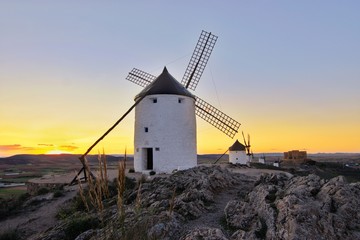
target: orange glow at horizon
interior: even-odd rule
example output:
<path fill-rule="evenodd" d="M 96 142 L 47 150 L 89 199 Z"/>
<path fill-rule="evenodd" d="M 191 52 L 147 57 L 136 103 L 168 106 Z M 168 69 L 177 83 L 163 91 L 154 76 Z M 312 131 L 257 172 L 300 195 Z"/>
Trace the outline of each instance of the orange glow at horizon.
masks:
<path fill-rule="evenodd" d="M 355 122 L 345 125 L 340 122 L 326 123 L 312 121 L 304 122 L 303 120 L 289 124 L 290 120 L 282 120 L 268 117 L 266 126 L 261 120 L 257 119 L 252 120 L 247 126 L 241 126 L 237 135 L 232 139 L 228 137 L 212 126 L 200 119 L 197 119 L 197 148 L 198 154 L 222 154 L 233 144 L 236 139 L 243 143 L 241 131 L 244 131 L 245 136 L 249 133 L 251 137 L 251 147 L 254 153 L 262 153 L 283 152 L 291 150 L 305 150 L 309 153 L 326 152 L 330 153 L 339 152 L 360 152 L 359 145 L 360 127 L 354 128 Z M 100 119 L 95 125 L 90 120 L 90 124 L 70 124 L 67 128 L 65 127 L 41 130 L 40 128 L 35 131 L 33 129 L 17 128 L 5 129 L 0 125 L 0 132 L 7 132 L 6 138 L 0 139 L 0 156 L 8 156 L 18 154 L 58 154 L 62 153 L 83 154 L 107 129 L 112 123 L 108 119 L 107 124 L 102 123 Z M 133 154 L 133 117 L 131 117 L 116 128 L 93 149 L 89 154 L 97 154 L 104 150 L 106 154 L 123 154 L 126 149 L 129 154 Z M 98 129 L 94 129 L 93 125 L 100 126 Z"/>
<path fill-rule="evenodd" d="M 251 147 L 254 153 L 260 153 L 283 152 L 296 149 L 301 150 L 305 150 L 309 153 L 326 152 L 360 152 L 359 145 L 360 127 L 354 128 L 355 122 L 345 125 L 340 122 L 328 123 L 317 122 L 313 121 L 305 122 L 303 120 L 289 124 L 290 120 L 282 120 L 268 117 L 266 126 L 261 120 L 257 119 L 252 120 L 247 126 L 241 126 L 237 135 L 232 139 L 202 120 L 197 118 L 197 148 L 198 154 L 222 154 L 233 144 L 236 139 L 243 143 L 241 131 L 244 131 L 245 136 L 249 133 L 251 137 Z M 90 123 L 71 124 L 67 127 L 56 128 L 41 130 L 40 128 L 35 131 L 33 129 L 17 128 L 5 129 L 0 125 L 0 131 L 9 133 L 4 138 L 0 139 L 0 156 L 8 156 L 18 154 L 41 154 L 60 153 L 83 154 L 107 129 L 112 123 L 108 119 L 107 124 L 102 123 L 100 119 L 96 124 Z M 104 150 L 106 154 L 123 154 L 126 148 L 129 154 L 133 154 L 133 117 L 130 118 L 116 128 L 93 149 L 89 154 L 96 154 Z M 98 129 L 94 129 L 94 125 L 99 126 Z"/>
<path fill-rule="evenodd" d="M 44 154 L 49 155 L 54 155 L 67 154 L 71 154 L 71 152 L 64 151 L 58 150 L 52 150 L 47 152 Z"/>

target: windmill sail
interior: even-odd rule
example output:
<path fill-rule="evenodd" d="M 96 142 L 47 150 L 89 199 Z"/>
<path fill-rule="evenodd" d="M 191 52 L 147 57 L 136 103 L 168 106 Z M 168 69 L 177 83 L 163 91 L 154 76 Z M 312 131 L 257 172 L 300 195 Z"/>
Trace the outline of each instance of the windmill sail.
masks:
<path fill-rule="evenodd" d="M 196 108 L 195 111 L 196 115 L 203 119 L 224 133 L 231 138 L 233 138 L 236 133 L 237 133 L 240 126 L 240 123 L 235 120 L 224 113 L 210 104 L 206 102 L 200 98 L 196 96 L 196 100 L 195 104 Z"/>
<path fill-rule="evenodd" d="M 145 87 L 149 84 L 154 80 L 156 79 L 156 77 L 148 73 L 138 69 L 134 68 L 133 68 L 126 78 L 126 80 L 128 80 L 140 86 Z"/>
<path fill-rule="evenodd" d="M 246 140 L 243 131 L 242 134 L 245 146 L 247 153 L 248 156 L 252 155 L 252 151 L 250 149 L 251 145 L 250 147 L 250 136 L 248 133 L 247 137 L 248 135 L 248 139 L 247 143 Z"/>
<path fill-rule="evenodd" d="M 195 90 L 212 52 L 213 49 L 218 37 L 212 34 L 205 31 L 202 31 L 199 39 L 194 51 L 181 82 L 185 87 L 190 89 Z"/>

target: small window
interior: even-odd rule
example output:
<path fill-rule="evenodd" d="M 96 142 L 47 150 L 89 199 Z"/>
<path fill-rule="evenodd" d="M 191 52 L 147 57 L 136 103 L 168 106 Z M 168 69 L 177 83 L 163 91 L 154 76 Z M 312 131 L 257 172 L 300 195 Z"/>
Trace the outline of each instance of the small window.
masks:
<path fill-rule="evenodd" d="M 178 98 L 178 103 L 182 103 L 184 99 L 182 98 Z"/>
<path fill-rule="evenodd" d="M 136 148 L 136 152 L 139 152 L 139 148 Z"/>
<path fill-rule="evenodd" d="M 235 159 L 238 160 L 238 158 Z"/>
<path fill-rule="evenodd" d="M 148 132 L 148 127 L 146 127 L 144 128 L 145 132 Z"/>
<path fill-rule="evenodd" d="M 157 103 L 157 98 L 152 98 L 152 102 L 155 103 Z"/>
<path fill-rule="evenodd" d="M 160 148 L 158 147 L 154 149 L 156 150 L 154 151 L 160 151 Z"/>

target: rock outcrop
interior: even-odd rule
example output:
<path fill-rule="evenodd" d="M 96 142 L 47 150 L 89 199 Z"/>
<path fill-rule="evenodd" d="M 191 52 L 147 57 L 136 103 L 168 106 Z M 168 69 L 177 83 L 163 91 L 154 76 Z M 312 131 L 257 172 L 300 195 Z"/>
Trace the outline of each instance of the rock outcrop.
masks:
<path fill-rule="evenodd" d="M 326 181 L 315 175 L 311 175 L 304 177 L 297 177 L 289 178 L 281 174 L 279 175 L 263 175 L 259 180 L 256 187 L 249 194 L 245 201 L 230 201 L 227 205 L 225 209 L 226 218 L 229 225 L 236 230 L 230 239 L 360 239 L 360 183 L 356 183 L 348 184 L 342 176 Z"/>
<path fill-rule="evenodd" d="M 169 176 L 160 176 L 142 184 L 140 189 L 135 189 L 126 193 L 124 216 L 120 218 L 116 206 L 116 201 L 105 210 L 103 222 L 98 229 L 82 234 L 79 239 L 177 239 L 185 240 L 198 239 L 301 239 L 360 239 L 360 183 L 347 183 L 343 177 L 337 177 L 330 180 L 324 180 L 315 175 L 296 177 L 283 173 L 262 175 L 256 178 L 237 173 L 235 168 L 230 170 L 219 166 L 200 167 L 178 172 Z"/>

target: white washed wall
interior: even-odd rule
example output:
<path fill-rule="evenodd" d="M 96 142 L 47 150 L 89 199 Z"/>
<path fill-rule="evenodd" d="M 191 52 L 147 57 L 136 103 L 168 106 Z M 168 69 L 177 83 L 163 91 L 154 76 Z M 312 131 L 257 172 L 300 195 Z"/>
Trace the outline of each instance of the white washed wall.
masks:
<path fill-rule="evenodd" d="M 247 164 L 248 160 L 248 156 L 246 155 L 245 151 L 229 151 L 229 162 L 235 164 Z"/>
<path fill-rule="evenodd" d="M 134 165 L 135 171 L 140 172 L 146 170 L 146 164 L 144 161 L 146 154 L 144 148 L 153 148 L 153 170 L 158 173 L 164 172 L 169 173 L 176 169 L 185 169 L 197 166 L 196 136 L 195 101 L 193 98 L 184 96 L 159 94 L 146 96 L 135 108 L 135 125 L 134 148 Z M 178 103 L 179 99 L 181 99 L 182 103 Z M 148 132 L 145 132 L 145 128 L 148 128 Z M 157 102 L 152 101 L 156 98 Z M 159 147 L 159 151 L 155 150 Z"/>

